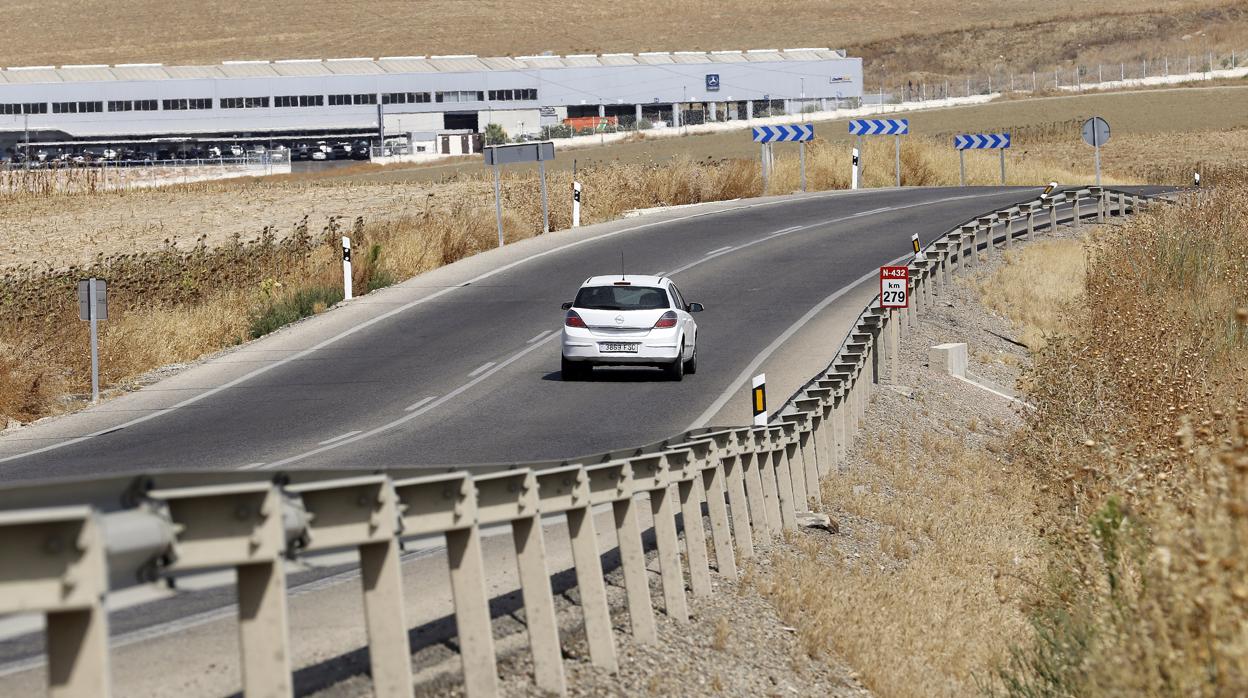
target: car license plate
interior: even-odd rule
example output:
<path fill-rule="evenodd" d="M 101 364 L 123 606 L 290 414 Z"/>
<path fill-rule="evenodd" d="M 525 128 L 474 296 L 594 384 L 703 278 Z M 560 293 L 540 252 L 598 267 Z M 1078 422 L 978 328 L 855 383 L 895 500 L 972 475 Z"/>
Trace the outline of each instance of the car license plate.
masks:
<path fill-rule="evenodd" d="M 639 343 L 600 343 L 600 349 L 602 352 L 623 353 L 638 353 Z"/>

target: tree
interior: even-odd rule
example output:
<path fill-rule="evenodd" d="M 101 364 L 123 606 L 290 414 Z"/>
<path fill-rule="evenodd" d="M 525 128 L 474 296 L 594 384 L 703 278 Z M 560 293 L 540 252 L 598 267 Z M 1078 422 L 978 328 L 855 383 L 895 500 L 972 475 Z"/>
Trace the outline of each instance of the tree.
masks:
<path fill-rule="evenodd" d="M 488 145 L 497 145 L 507 143 L 508 139 L 508 135 L 501 125 L 496 123 L 491 123 L 486 126 L 484 134 L 485 143 Z"/>

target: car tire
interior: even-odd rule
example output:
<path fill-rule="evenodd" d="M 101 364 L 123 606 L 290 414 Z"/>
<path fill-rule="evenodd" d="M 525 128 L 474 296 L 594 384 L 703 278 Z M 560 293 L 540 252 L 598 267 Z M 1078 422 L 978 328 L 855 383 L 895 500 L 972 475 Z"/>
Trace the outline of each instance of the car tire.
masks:
<path fill-rule="evenodd" d="M 561 380 L 566 381 L 579 381 L 588 378 L 593 367 L 587 363 L 570 361 L 565 357 L 561 357 Z"/>
<path fill-rule="evenodd" d="M 697 354 L 696 343 L 693 352 L 689 360 L 685 362 L 684 369 L 684 373 L 690 375 L 696 374 L 697 370 Z"/>
<path fill-rule="evenodd" d="M 670 380 L 678 382 L 683 379 L 685 372 L 685 362 L 682 357 L 678 356 L 674 361 L 666 366 L 664 370 L 667 377 Z"/>

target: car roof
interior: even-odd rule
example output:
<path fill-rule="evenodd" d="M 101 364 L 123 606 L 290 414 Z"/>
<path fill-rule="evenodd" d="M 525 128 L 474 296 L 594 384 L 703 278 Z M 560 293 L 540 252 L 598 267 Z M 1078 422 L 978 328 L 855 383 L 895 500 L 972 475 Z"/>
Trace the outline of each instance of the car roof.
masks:
<path fill-rule="evenodd" d="M 627 275 L 607 275 L 591 277 L 582 284 L 582 287 L 607 286 L 623 281 L 631 285 L 646 286 L 661 286 L 667 281 L 666 277 L 647 275 L 625 274 Z"/>

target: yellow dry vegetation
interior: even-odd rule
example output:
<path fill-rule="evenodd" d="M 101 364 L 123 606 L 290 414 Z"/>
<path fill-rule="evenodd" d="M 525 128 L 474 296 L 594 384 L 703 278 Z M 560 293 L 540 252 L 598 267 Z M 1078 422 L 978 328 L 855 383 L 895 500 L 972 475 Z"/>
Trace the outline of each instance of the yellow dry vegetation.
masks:
<path fill-rule="evenodd" d="M 1004 255 L 1004 264 L 989 277 L 979 282 L 979 290 L 988 309 L 1011 318 L 1020 329 L 1021 339 L 1030 349 L 1041 349 L 1045 344 L 1045 336 L 1068 332 L 1070 318 L 1083 298 L 1083 288 L 1086 275 L 1085 242 L 1075 239 L 1054 239 L 1040 241 Z"/>

